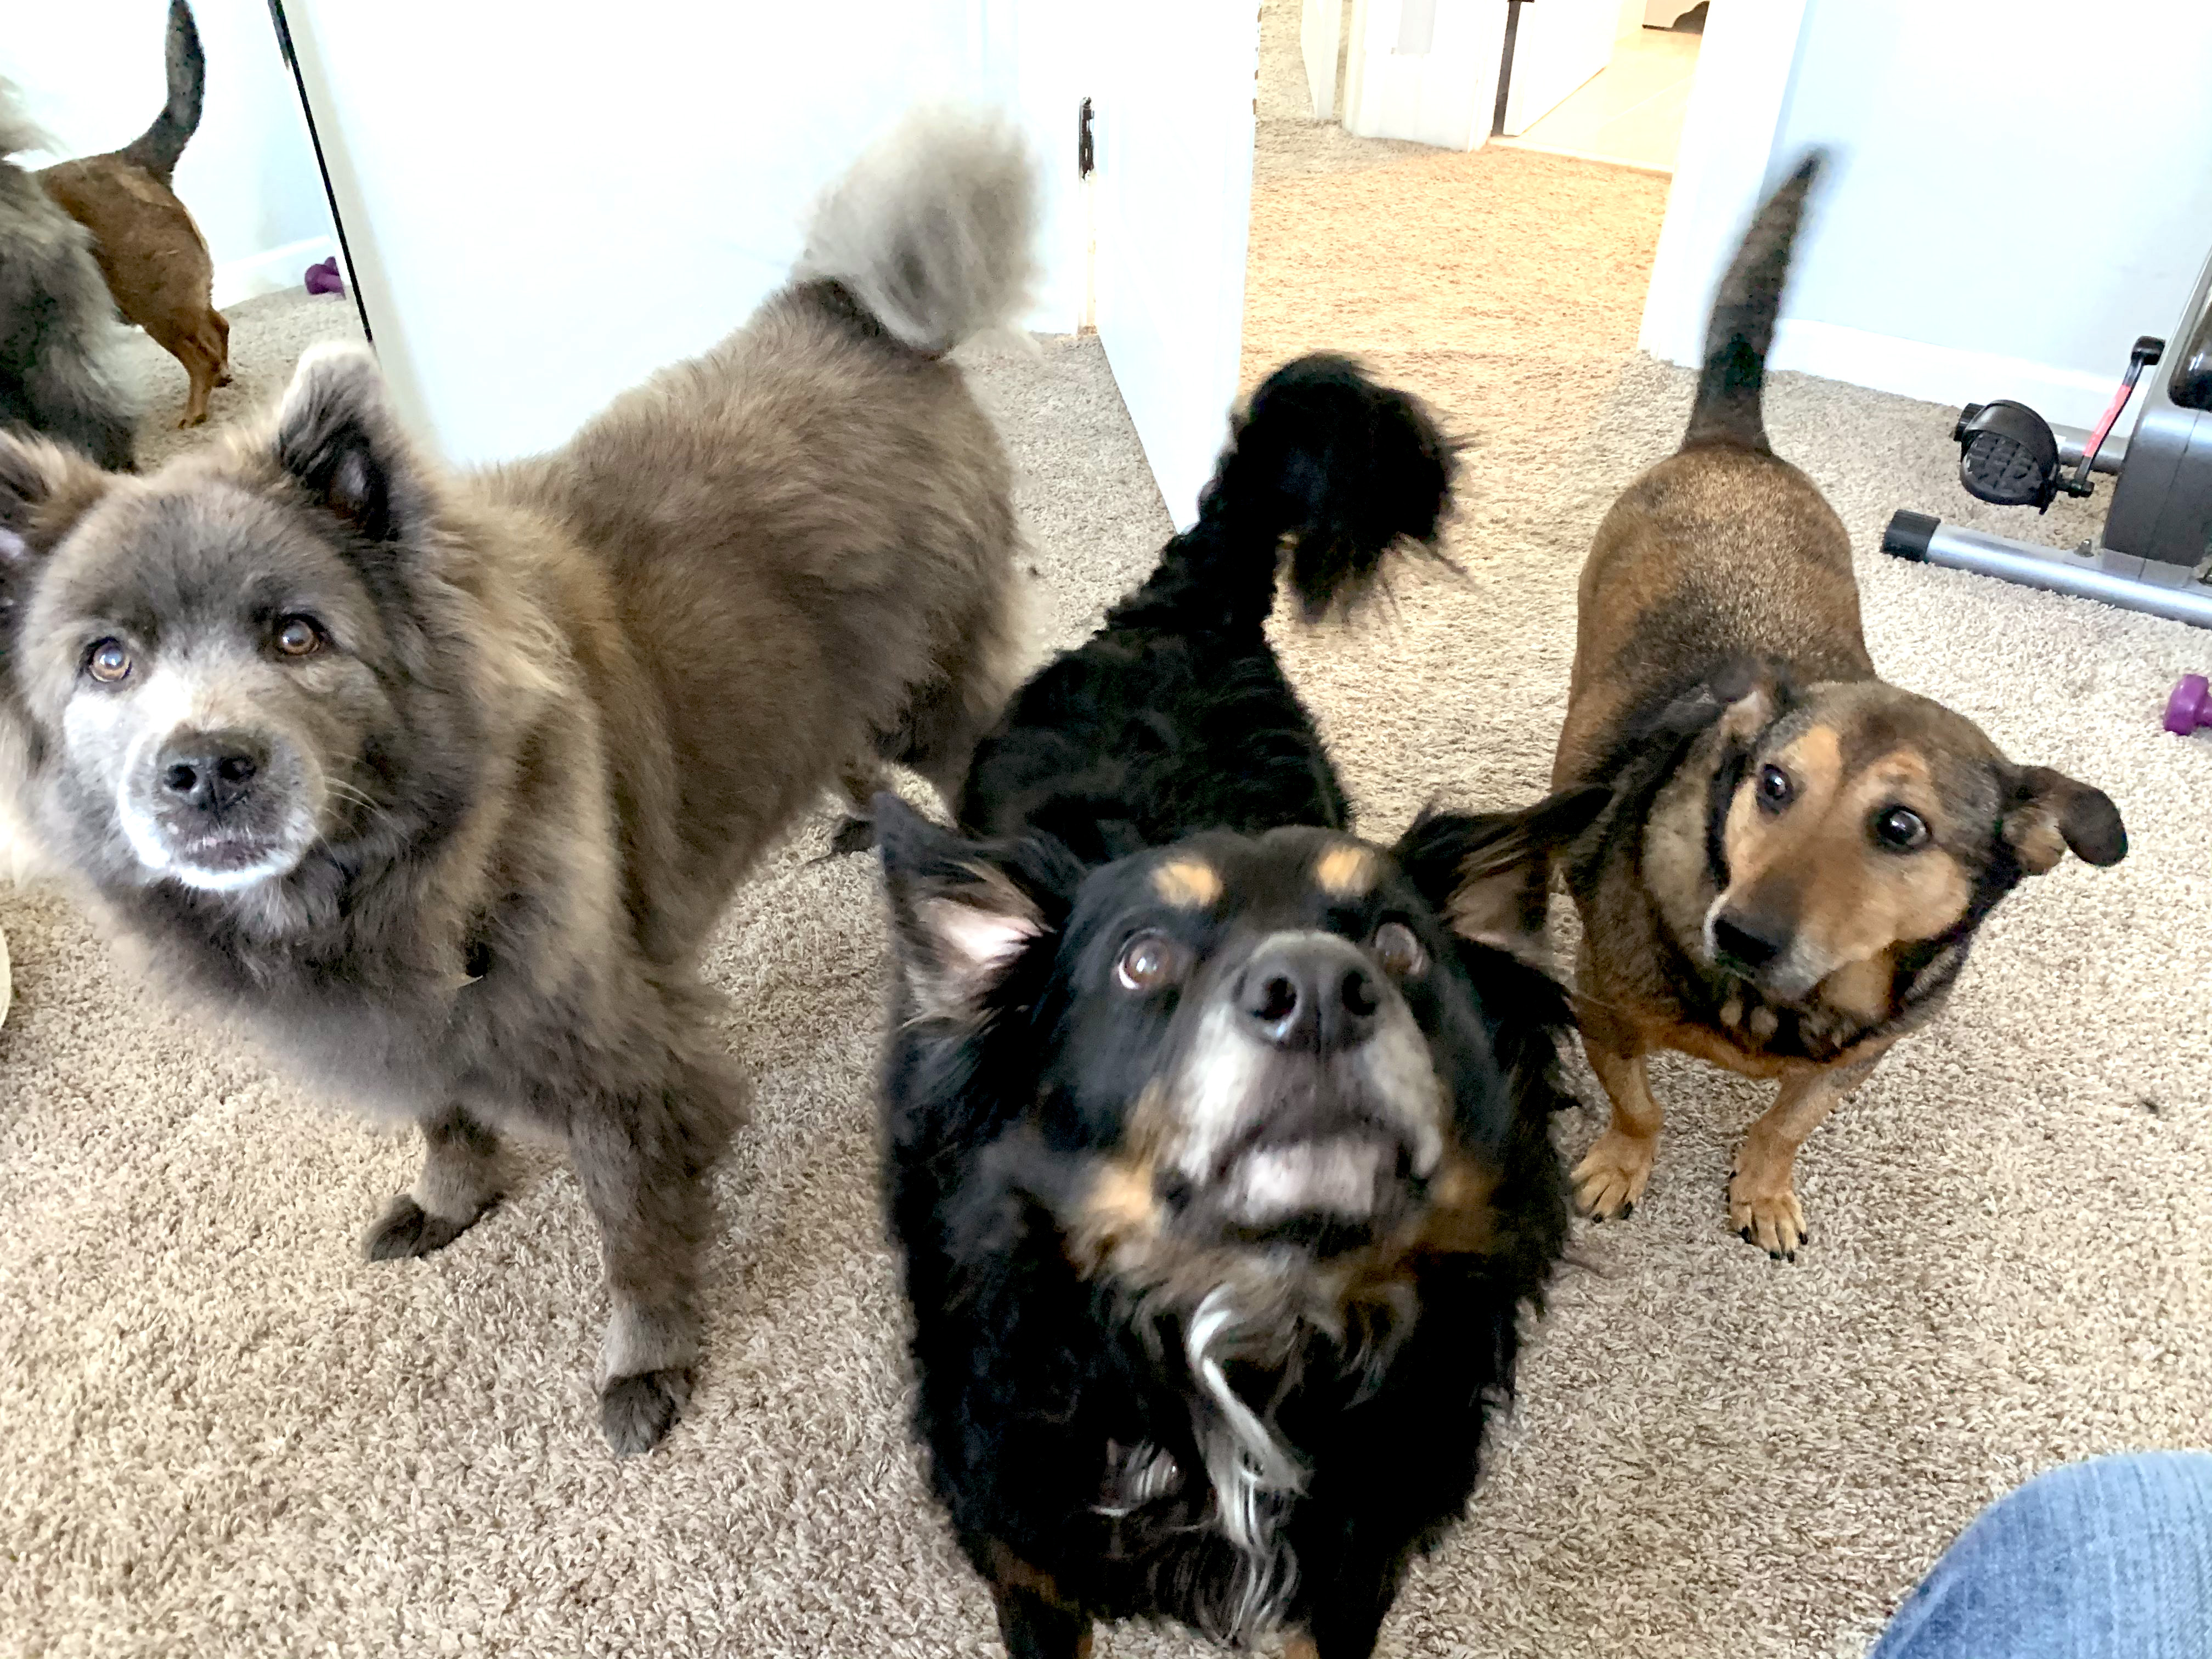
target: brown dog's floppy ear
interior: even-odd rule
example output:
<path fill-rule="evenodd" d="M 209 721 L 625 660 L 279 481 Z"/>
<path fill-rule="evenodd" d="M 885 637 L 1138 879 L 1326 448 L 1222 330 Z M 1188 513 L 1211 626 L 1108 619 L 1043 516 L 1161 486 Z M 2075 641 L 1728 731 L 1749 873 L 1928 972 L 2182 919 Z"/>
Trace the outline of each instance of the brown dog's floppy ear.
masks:
<path fill-rule="evenodd" d="M 899 969 L 913 1017 L 966 1023 L 981 1015 L 990 995 L 1035 941 L 1055 931 L 1064 913 L 1049 878 L 1050 854 L 1024 842 L 1008 846 L 971 842 L 927 821 L 893 794 L 878 793 L 871 805 L 890 905 Z"/>
<path fill-rule="evenodd" d="M 2069 848 L 2088 864 L 2107 867 L 2125 856 L 2128 839 L 2117 806 L 2103 792 L 2049 768 L 2030 767 L 2019 771 L 2002 822 L 2002 832 L 2025 873 L 2041 874 L 2054 867 Z"/>
<path fill-rule="evenodd" d="M 331 344 L 314 348 L 302 356 L 276 413 L 274 447 L 276 461 L 313 500 L 372 544 L 398 539 L 425 509 L 418 464 L 392 411 L 383 380 L 374 358 L 361 346 Z"/>
<path fill-rule="evenodd" d="M 1462 938 L 1524 957 L 1540 958 L 1549 859 L 1593 823 L 1612 797 L 1607 787 L 1590 787 L 1555 793 L 1523 811 L 1468 814 L 1426 810 L 1393 850 L 1398 862 L 1445 925 Z"/>

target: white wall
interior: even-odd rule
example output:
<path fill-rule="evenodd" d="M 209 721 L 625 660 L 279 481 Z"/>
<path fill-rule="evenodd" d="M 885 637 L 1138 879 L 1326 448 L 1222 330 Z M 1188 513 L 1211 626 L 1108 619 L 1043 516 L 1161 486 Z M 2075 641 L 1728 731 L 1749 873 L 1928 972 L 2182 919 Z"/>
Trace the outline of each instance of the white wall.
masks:
<path fill-rule="evenodd" d="M 812 199 L 872 138 L 923 99 L 1003 96 L 1024 59 L 1048 44 L 988 23 L 1028 22 L 1032 0 L 854 0 L 842 8 L 735 6 L 701 0 L 612 13 L 598 0 L 547 0 L 520 29 L 507 8 L 456 6 L 449 0 L 290 0 L 288 9 L 382 363 L 409 420 L 453 460 L 477 462 L 556 445 L 618 390 L 723 337 L 788 274 Z M 1051 151 L 1053 247 L 1066 253 L 1075 117 L 1040 103 L 1030 113 Z M 1067 330 L 1077 320 L 1067 266 L 1056 262 L 1041 325 Z"/>
<path fill-rule="evenodd" d="M 207 69 L 204 120 L 179 164 L 173 184 L 206 237 L 217 269 L 215 298 L 218 306 L 300 283 L 306 266 L 335 251 L 327 206 L 291 78 L 281 58 L 265 0 L 193 0 Z M 60 147 L 52 156 L 26 155 L 28 164 L 119 149 L 143 132 L 164 105 L 167 0 L 9 0 L 0 31 L 0 74 L 16 83 L 31 111 Z"/>
<path fill-rule="evenodd" d="M 2169 331 L 2212 243 L 2212 11 L 2202 0 L 2151 0 L 2085 9 L 2073 0 L 2014 0 L 1999 10 L 1947 0 L 1805 0 L 1803 22 L 1762 173 L 1771 185 L 1808 144 L 1829 146 L 1835 162 L 1803 242 L 1771 363 L 1951 404 L 2012 396 L 2068 424 L 2090 425 L 2109 401 L 2136 336 Z M 1676 362 L 1693 360 L 1723 245 L 1684 277 L 1664 238 L 1644 334 L 1646 347 Z M 1715 0 L 1706 53 L 1739 21 L 1724 14 L 1765 0 Z M 1684 172 L 1670 206 L 1669 237 L 1697 185 Z M 1740 228 L 1748 197 L 1729 201 L 1722 216 Z M 1741 103 L 1746 86 L 1704 87 L 1700 91 Z"/>

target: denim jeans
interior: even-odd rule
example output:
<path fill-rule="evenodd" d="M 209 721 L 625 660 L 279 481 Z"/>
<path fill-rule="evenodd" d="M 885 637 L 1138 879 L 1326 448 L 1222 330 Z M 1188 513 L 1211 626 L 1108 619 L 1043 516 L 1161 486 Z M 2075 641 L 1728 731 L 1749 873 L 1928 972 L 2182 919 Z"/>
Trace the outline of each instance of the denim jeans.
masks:
<path fill-rule="evenodd" d="M 2052 1470 L 1990 1505 L 1960 1534 L 1897 1613 L 1869 1659 L 2212 1659 L 2212 1453 L 2144 1453 L 2101 1458 Z"/>

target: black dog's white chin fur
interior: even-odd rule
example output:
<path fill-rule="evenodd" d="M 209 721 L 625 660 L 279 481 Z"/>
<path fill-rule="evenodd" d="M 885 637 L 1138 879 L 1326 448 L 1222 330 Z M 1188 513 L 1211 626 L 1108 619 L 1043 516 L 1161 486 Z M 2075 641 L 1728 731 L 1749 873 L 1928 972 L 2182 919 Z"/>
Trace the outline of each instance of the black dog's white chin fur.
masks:
<path fill-rule="evenodd" d="M 1395 1183 L 1398 1150 L 1369 1136 L 1346 1136 L 1325 1139 L 1260 1145 L 1243 1154 L 1231 1170 L 1225 1196 L 1227 1211 L 1246 1224 L 1262 1227 L 1310 1215 L 1363 1220 L 1373 1218 L 1382 1200 L 1384 1183 Z"/>

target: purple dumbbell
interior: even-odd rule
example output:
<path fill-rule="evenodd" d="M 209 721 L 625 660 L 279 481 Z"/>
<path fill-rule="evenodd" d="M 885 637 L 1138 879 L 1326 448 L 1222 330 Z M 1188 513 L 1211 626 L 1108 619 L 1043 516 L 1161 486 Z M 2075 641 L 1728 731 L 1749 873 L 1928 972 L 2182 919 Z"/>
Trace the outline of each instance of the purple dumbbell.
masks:
<path fill-rule="evenodd" d="M 2185 736 L 2193 734 L 2199 727 L 2212 726 L 2212 684 L 2203 674 L 2185 675 L 2172 690 L 2163 723 L 2166 731 Z"/>

